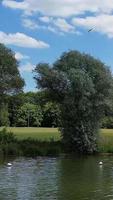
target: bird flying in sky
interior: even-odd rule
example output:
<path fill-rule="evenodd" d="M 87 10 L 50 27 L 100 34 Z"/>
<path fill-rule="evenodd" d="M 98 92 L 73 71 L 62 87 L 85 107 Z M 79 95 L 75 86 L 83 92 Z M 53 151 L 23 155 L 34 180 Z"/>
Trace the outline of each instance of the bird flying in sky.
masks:
<path fill-rule="evenodd" d="M 87 31 L 90 32 L 94 29 L 92 28 Z"/>

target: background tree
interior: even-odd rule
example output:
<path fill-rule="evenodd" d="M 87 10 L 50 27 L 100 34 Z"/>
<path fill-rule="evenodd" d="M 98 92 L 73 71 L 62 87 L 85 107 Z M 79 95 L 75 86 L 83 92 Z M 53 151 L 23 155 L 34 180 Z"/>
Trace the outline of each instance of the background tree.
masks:
<path fill-rule="evenodd" d="M 0 126 L 9 126 L 10 122 L 9 119 L 8 106 L 7 104 L 2 104 L 2 106 L 0 110 Z"/>
<path fill-rule="evenodd" d="M 25 94 L 23 93 L 18 93 L 20 94 L 10 95 L 8 97 L 8 106 L 9 118 L 11 128 L 12 126 L 15 127 L 16 125 L 18 113 L 18 111 L 22 105 L 26 102 Z"/>
<path fill-rule="evenodd" d="M 105 109 L 104 117 L 103 117 L 101 125 L 102 128 L 107 128 L 112 129 L 113 127 L 113 98 L 112 96 L 111 105 L 110 103 L 109 107 L 106 108 L 108 109 Z"/>
<path fill-rule="evenodd" d="M 18 63 L 13 52 L 2 44 L 0 44 L 0 96 L 5 94 L 9 94 L 9 93 L 11 94 L 16 93 L 21 90 L 22 90 L 23 86 L 24 86 L 24 82 L 22 78 L 21 79 L 20 74 L 18 68 Z"/>
<path fill-rule="evenodd" d="M 18 68 L 18 63 L 13 52 L 2 44 L 0 44 L 0 111 L 4 117 L 3 117 L 0 118 L 0 125 L 4 125 L 5 122 L 6 125 L 6 112 L 8 112 L 5 105 L 7 105 L 8 99 L 8 95 L 10 94 L 14 94 L 19 92 L 23 90 L 22 89 L 24 85 L 24 81 L 21 77 Z M 3 118 L 4 118 L 5 121 L 3 122 Z M 8 113 L 7 116 L 8 118 Z M 4 110 L 3 108 L 4 106 Z"/>
<path fill-rule="evenodd" d="M 110 96 L 112 92 L 113 79 L 110 71 L 108 67 L 106 66 L 100 61 L 88 55 L 80 53 L 76 51 L 72 51 L 63 54 L 60 59 L 55 62 L 52 67 L 47 64 L 37 64 L 35 71 L 36 72 L 35 79 L 39 88 L 43 88 L 45 90 L 50 94 L 51 98 L 60 103 L 61 117 L 61 127 L 62 137 L 63 141 L 67 147 L 72 151 L 78 151 L 84 153 L 94 153 L 97 149 L 96 140 L 97 142 L 97 134 L 101 119 L 104 111 L 110 100 Z"/>
<path fill-rule="evenodd" d="M 42 117 L 42 112 L 40 107 L 36 105 L 28 103 L 24 103 L 26 104 L 22 105 L 18 111 L 16 123 L 16 126 L 24 127 L 28 126 L 29 127 L 39 127 L 41 125 Z"/>
<path fill-rule="evenodd" d="M 45 127 L 58 127 L 60 123 L 60 112 L 58 104 L 52 102 L 48 102 L 43 106 L 42 111 L 43 109 L 43 115 L 42 126 Z"/>

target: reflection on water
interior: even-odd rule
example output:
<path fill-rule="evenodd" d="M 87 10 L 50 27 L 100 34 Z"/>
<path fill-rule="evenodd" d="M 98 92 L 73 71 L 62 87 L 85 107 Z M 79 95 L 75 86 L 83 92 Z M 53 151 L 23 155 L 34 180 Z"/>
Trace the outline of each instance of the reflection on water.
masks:
<path fill-rule="evenodd" d="M 60 200 L 113 200 L 113 156 L 104 156 L 100 157 L 92 156 L 87 157 L 73 158 L 41 158 L 33 159 L 19 158 L 12 161 L 12 167 L 10 168 L 7 167 L 6 163 L 10 161 L 10 160 L 4 162 L 0 164 L 0 200 Z M 99 165 L 99 161 L 104 161 L 102 166 Z"/>

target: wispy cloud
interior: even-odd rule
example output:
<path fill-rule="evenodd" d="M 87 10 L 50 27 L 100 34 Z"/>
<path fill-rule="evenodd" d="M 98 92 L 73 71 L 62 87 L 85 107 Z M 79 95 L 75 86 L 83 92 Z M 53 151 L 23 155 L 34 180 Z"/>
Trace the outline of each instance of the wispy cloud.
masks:
<path fill-rule="evenodd" d="M 53 21 L 55 22 L 53 22 L 56 27 L 61 31 L 64 32 L 68 32 L 66 33 L 71 32 L 75 32 L 75 27 L 68 23 L 65 19 L 59 18 L 55 20 Z"/>
<path fill-rule="evenodd" d="M 66 21 L 66 19 L 61 18 L 57 18 L 55 19 L 51 17 L 47 17 L 46 16 L 42 17 L 39 17 L 39 21 L 43 22 L 43 24 L 39 24 L 38 26 L 38 22 L 32 20 L 28 18 L 22 18 L 22 24 L 23 26 L 32 30 L 33 30 L 37 29 L 48 30 L 54 33 L 60 34 L 63 33 L 61 34 L 66 33 L 76 33 L 75 28 L 75 27 Z"/>
<path fill-rule="evenodd" d="M 34 48 L 48 48 L 49 46 L 50 45 L 42 41 L 36 39 L 24 34 L 25 33 L 20 33 L 18 32 L 14 34 L 13 32 L 13 34 L 11 33 L 7 34 L 1 31 L 0 32 L 0 41 L 1 43 L 4 42 L 4 44 L 9 45 L 13 45 L 21 47 Z"/>
<path fill-rule="evenodd" d="M 26 18 L 22 18 L 22 24 L 23 26 L 32 30 L 34 30 L 38 28 L 38 24 L 34 21 L 30 19 Z"/>
<path fill-rule="evenodd" d="M 33 69 L 34 71 L 35 66 L 36 65 L 34 65 L 29 62 L 28 62 L 25 64 L 20 66 L 19 69 L 21 73 L 26 72 L 32 72 Z"/>
<path fill-rule="evenodd" d="M 39 20 L 45 23 L 50 23 L 52 20 L 52 18 L 47 16 L 41 16 L 43 17 L 39 17 Z"/>

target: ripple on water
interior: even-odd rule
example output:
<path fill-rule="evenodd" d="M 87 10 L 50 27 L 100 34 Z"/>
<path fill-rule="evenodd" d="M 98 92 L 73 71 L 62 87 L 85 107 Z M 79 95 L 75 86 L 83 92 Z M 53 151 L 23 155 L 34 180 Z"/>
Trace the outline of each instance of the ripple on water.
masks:
<path fill-rule="evenodd" d="M 47 200 L 52 199 L 56 199 L 57 185 L 57 174 L 56 159 L 48 158 L 31 159 L 27 159 L 21 158 L 22 159 L 17 159 L 13 161 L 13 165 L 10 169 L 5 166 L 7 165 L 0 167 L 0 200 L 4 199 L 7 200 L 19 199 L 20 200 L 32 200 L 38 199 L 42 200 L 46 198 Z"/>
<path fill-rule="evenodd" d="M 6 162 L 0 166 L 0 200 L 56 200 L 105 200 L 113 200 L 113 161 L 112 157 L 96 157 L 88 156 L 90 157 L 68 158 L 55 158 L 39 157 L 36 159 L 22 158 L 16 159 L 11 161 L 13 167 L 9 168 L 7 167 Z M 101 159 L 103 161 L 103 165 L 101 168 L 98 163 Z"/>

